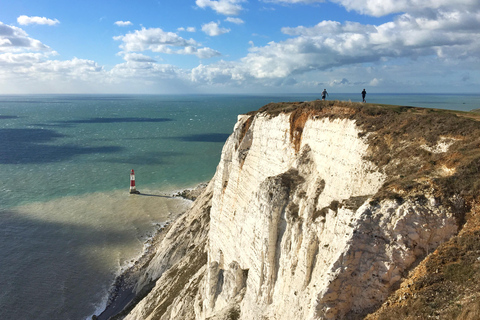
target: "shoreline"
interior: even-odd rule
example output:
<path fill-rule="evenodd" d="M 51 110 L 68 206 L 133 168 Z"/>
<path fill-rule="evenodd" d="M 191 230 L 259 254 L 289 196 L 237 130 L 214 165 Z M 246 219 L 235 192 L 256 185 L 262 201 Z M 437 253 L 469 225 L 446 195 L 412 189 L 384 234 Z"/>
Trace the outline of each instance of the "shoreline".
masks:
<path fill-rule="evenodd" d="M 91 319 L 107 319 L 119 313 L 135 296 L 134 288 L 136 279 L 135 275 L 147 261 L 153 256 L 154 252 L 152 249 L 155 244 L 155 239 L 157 239 L 162 231 L 177 217 L 175 217 L 164 222 L 155 224 L 157 228 L 153 234 L 144 242 L 144 246 L 142 251 L 137 258 L 131 260 L 132 262 L 121 268 L 116 276 L 107 293 L 106 302 L 105 307 L 96 311 L 99 311 L 99 316 L 93 315 L 92 314 Z"/>
<path fill-rule="evenodd" d="M 124 270 L 120 269 L 119 273 L 115 278 L 108 291 L 106 301 L 106 306 L 98 315 L 94 314 L 86 319 L 99 320 L 108 320 L 120 314 L 131 306 L 133 308 L 137 303 L 131 304 L 136 300 L 140 300 L 155 286 L 155 280 L 144 286 L 139 292 L 135 292 L 135 287 L 139 279 L 142 275 L 142 271 L 146 268 L 156 252 L 156 245 L 161 242 L 169 227 L 176 219 L 189 210 L 188 208 L 186 211 L 175 216 L 162 223 L 157 223 L 155 232 L 144 242 L 144 247 L 138 258 L 134 259 L 133 263 L 125 268 Z M 165 195 L 173 198 L 180 197 L 193 203 L 198 196 L 205 190 L 208 182 L 203 182 L 192 188 L 188 188 L 180 191 L 174 191 L 169 195 Z M 143 195 L 148 197 L 148 194 Z"/>

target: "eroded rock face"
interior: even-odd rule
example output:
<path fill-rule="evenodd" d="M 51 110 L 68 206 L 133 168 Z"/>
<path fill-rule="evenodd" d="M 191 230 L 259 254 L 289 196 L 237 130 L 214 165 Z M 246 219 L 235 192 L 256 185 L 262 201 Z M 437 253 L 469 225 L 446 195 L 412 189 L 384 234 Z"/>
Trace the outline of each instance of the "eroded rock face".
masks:
<path fill-rule="evenodd" d="M 359 317 L 382 303 L 406 270 L 457 232 L 457 224 L 451 213 L 432 193 L 397 199 L 371 199 L 382 187 L 387 177 L 383 170 L 369 160 L 368 133 L 362 132 L 353 119 L 316 116 L 306 112 L 286 112 L 274 116 L 264 113 L 240 116 L 232 134 L 226 142 L 215 176 L 190 213 L 175 222 L 158 252 L 149 265 L 143 283 L 157 281 L 154 288 L 126 318 L 133 319 L 338 319 Z"/>
<path fill-rule="evenodd" d="M 296 128 L 292 139 L 292 120 L 288 113 L 272 117 L 258 114 L 253 120 L 245 116 L 240 117 L 233 134 L 226 143 L 215 177 L 208 251 L 208 262 L 203 309 L 196 317 L 206 318 L 239 306 L 241 319 L 259 319 L 263 316 L 272 319 L 339 319 L 349 314 L 362 313 L 384 301 L 391 287 L 414 262 L 454 234 L 457 229 L 454 218 L 432 197 L 405 201 L 387 200 L 370 204 L 370 198 L 383 184 L 384 176 L 373 164 L 364 159 L 369 145 L 358 136 L 360 132 L 354 121 L 346 119 L 306 118 L 301 129 Z M 244 133 L 246 121 L 253 121 Z"/>

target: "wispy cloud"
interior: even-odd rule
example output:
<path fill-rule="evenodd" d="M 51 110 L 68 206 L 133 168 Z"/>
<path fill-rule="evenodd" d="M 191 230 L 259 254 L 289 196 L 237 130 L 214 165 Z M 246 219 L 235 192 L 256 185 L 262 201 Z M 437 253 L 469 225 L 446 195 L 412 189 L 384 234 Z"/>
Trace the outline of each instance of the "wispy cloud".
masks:
<path fill-rule="evenodd" d="M 21 25 L 28 25 L 33 24 L 44 25 L 48 25 L 52 26 L 60 23 L 59 20 L 55 19 L 49 19 L 45 17 L 31 16 L 31 17 L 24 15 L 22 15 L 17 18 L 17 22 Z"/>
<path fill-rule="evenodd" d="M 236 24 L 244 24 L 244 21 L 242 19 L 238 18 L 231 17 L 227 17 L 225 20 L 225 21 L 230 22 Z"/>
<path fill-rule="evenodd" d="M 178 31 L 184 31 L 193 33 L 196 32 L 196 28 L 195 27 L 191 27 L 183 28 L 185 27 L 181 27 L 176 30 Z"/>
<path fill-rule="evenodd" d="M 113 23 L 116 25 L 122 27 L 129 26 L 133 25 L 133 23 L 129 21 L 117 21 Z"/>

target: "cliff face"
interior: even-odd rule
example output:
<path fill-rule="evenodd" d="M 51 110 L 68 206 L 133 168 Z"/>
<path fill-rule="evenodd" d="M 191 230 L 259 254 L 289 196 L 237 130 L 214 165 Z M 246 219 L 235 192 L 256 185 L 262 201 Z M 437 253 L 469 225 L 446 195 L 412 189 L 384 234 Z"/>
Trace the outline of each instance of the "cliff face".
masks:
<path fill-rule="evenodd" d="M 417 126 L 430 121 L 430 115 L 419 109 L 389 110 L 378 107 L 370 109 L 343 103 L 313 103 L 269 105 L 253 114 L 240 116 L 232 134 L 225 144 L 216 173 L 205 193 L 196 201 L 193 209 L 172 225 L 169 232 L 171 240 L 160 245 L 156 255 L 145 268 L 146 272 L 136 290 L 156 280 L 155 288 L 128 314 L 127 319 L 329 319 L 359 318 L 379 307 L 410 269 L 444 242 L 454 236 L 462 225 L 471 195 L 463 190 L 444 190 L 451 178 L 460 171 L 457 150 L 450 150 L 454 144 L 465 140 L 461 135 L 467 121 L 471 126 L 472 120 L 458 120 L 450 134 L 439 135 L 430 128 L 422 129 Z M 412 121 L 420 121 L 411 130 Z"/>
<path fill-rule="evenodd" d="M 418 201 L 411 200 L 399 203 L 395 200 L 384 200 L 374 205 L 368 204 L 387 178 L 372 162 L 365 159 L 368 154 L 368 143 L 359 136 L 361 132 L 353 120 L 307 117 L 297 120 L 290 114 L 280 114 L 273 118 L 266 114 L 259 114 L 252 119 L 246 116 L 240 118 L 233 135 L 226 143 L 214 182 L 214 191 L 208 251 L 209 261 L 204 315 L 209 316 L 230 305 L 238 294 L 244 295 L 240 305 L 242 319 L 259 319 L 261 314 L 268 318 L 293 319 L 343 318 L 348 312 L 363 311 L 376 305 L 387 297 L 390 287 L 400 279 L 402 273 L 420 257 L 453 235 L 457 229 L 453 216 L 431 197 Z M 242 140 L 247 120 L 251 124 Z"/>

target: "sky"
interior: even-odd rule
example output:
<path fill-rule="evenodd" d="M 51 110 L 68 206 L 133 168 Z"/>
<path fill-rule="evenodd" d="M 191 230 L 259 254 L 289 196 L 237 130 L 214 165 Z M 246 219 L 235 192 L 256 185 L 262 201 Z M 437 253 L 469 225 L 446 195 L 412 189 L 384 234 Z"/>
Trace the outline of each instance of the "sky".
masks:
<path fill-rule="evenodd" d="M 326 88 L 329 92 L 356 93 L 366 88 L 367 92 L 386 93 L 480 93 L 480 0 L 100 0 L 0 0 L 0 94 L 76 93 L 181 94 L 225 94 L 317 93 Z"/>

